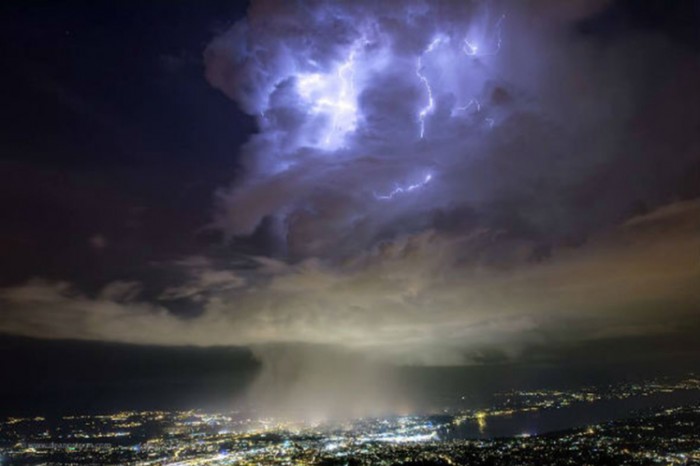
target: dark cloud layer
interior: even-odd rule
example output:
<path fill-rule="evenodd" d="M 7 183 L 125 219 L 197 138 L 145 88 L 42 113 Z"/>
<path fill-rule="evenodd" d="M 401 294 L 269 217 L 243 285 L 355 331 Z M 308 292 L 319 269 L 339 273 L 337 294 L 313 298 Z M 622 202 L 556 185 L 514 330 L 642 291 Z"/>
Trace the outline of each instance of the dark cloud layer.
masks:
<path fill-rule="evenodd" d="M 138 300 L 139 283 L 110 283 L 93 299 L 63 283 L 33 281 L 21 287 L 3 290 L 2 298 L 7 310 L 3 330 L 13 333 L 46 337 L 104 339 L 146 344 L 241 345 L 294 342 L 336 345 L 407 363 L 459 364 L 478 359 L 482 351 L 489 350 L 515 356 L 528 345 L 545 345 L 563 338 L 571 343 L 607 337 L 677 332 L 695 311 L 699 297 L 697 292 L 700 208 L 696 202 L 670 206 L 642 217 L 636 217 L 608 233 L 591 239 L 585 246 L 558 249 L 552 258 L 533 264 L 530 243 L 483 230 L 468 235 L 440 234 L 433 230 L 396 240 L 334 267 L 312 258 L 293 265 L 262 257 L 253 272 L 216 271 L 193 260 L 193 279 L 179 287 L 167 289 L 158 304 Z M 203 301 L 204 311 L 198 317 L 184 320 L 167 312 L 166 302 L 177 295 Z"/>

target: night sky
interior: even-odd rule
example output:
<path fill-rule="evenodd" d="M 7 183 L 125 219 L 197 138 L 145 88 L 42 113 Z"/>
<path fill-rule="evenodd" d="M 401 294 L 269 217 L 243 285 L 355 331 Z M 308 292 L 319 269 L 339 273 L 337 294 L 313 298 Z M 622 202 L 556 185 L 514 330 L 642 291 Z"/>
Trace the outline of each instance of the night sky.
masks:
<path fill-rule="evenodd" d="M 0 129 L 0 355 L 9 382 L 2 389 L 6 410 L 74 410 L 231 403 L 244 391 L 270 410 L 343 403 L 373 409 L 397 398 L 397 382 L 408 377 L 426 393 L 435 384 L 475 383 L 468 374 L 488 380 L 482 386 L 582 381 L 662 368 L 672 371 L 700 365 L 700 110 L 700 5 L 693 1 L 505 1 L 308 2 L 219 0 L 206 2 L 10 1 L 0 6 L 3 105 Z"/>

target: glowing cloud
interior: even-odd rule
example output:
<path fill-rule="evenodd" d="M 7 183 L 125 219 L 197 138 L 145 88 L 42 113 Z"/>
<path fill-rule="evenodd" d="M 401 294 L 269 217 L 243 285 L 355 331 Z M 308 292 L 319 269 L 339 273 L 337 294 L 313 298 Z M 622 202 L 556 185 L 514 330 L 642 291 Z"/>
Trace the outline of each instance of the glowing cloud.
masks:
<path fill-rule="evenodd" d="M 324 120 L 324 128 L 318 143 L 319 147 L 328 150 L 335 150 L 342 147 L 346 134 L 356 129 L 358 115 L 357 94 L 354 82 L 356 49 L 353 48 L 345 61 L 338 65 L 334 72 L 326 74 L 317 73 L 301 74 L 297 77 L 297 87 L 299 94 L 307 104 L 309 113 L 316 116 L 321 116 Z"/>

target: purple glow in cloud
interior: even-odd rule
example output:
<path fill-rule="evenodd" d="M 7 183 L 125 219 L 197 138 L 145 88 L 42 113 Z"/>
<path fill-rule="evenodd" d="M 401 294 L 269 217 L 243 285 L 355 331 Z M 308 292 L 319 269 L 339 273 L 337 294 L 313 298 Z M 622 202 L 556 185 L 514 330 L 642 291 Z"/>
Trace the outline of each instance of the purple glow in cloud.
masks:
<path fill-rule="evenodd" d="M 488 64 L 465 58 L 462 50 L 465 31 L 489 49 L 500 49 L 501 22 L 492 23 L 479 5 L 449 5 L 455 13 L 440 19 L 430 6 L 417 1 L 398 11 L 381 5 L 333 8 L 323 3 L 311 13 L 277 5 L 279 15 L 255 15 L 255 9 L 247 22 L 237 26 L 210 46 L 208 74 L 210 81 L 234 97 L 250 114 L 259 115 L 260 133 L 252 137 L 241 158 L 247 171 L 223 197 L 221 223 L 232 236 L 251 233 L 265 217 L 273 217 L 288 230 L 283 235 L 295 245 L 296 229 L 309 231 L 303 224 L 309 212 L 322 212 L 330 199 L 322 194 L 328 186 L 339 209 L 368 220 L 378 231 L 391 217 L 376 218 L 356 197 L 367 196 L 369 201 L 386 201 L 424 186 L 430 179 L 407 184 L 401 181 L 415 177 L 417 163 L 430 168 L 432 178 L 463 158 L 451 151 L 431 151 L 429 140 L 440 141 L 463 132 L 453 151 L 464 145 L 482 144 L 478 133 L 486 117 L 499 122 L 489 114 L 475 119 L 465 110 L 474 105 L 479 112 L 488 102 L 491 69 L 500 66 L 496 57 L 490 57 Z M 339 217 L 310 222 L 316 236 L 340 228 L 345 219 Z M 426 208 L 440 207 L 451 195 L 423 199 Z M 465 127 L 473 128 L 473 136 L 466 136 Z M 246 45 L 232 50 L 233 43 Z M 226 55 L 214 53 L 219 47 Z M 332 28 L 327 18 L 335 18 Z"/>
<path fill-rule="evenodd" d="M 355 130 L 358 116 L 357 95 L 354 83 L 356 48 L 354 47 L 350 52 L 346 60 L 337 66 L 335 72 L 325 74 L 319 73 L 312 73 L 300 74 L 297 78 L 297 84 L 298 92 L 308 106 L 308 112 L 312 115 L 321 115 L 325 120 L 325 126 L 320 137 L 319 145 L 322 149 L 332 151 L 341 148 L 346 134 Z"/>

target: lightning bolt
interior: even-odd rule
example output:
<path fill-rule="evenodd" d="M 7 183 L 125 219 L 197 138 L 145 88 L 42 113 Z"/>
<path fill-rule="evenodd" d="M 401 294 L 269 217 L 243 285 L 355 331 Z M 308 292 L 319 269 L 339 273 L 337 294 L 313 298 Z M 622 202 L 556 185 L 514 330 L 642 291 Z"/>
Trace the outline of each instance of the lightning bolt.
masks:
<path fill-rule="evenodd" d="M 341 83 L 341 87 L 336 105 L 336 107 L 339 111 L 334 112 L 333 117 L 332 127 L 326 139 L 326 144 L 329 144 L 332 134 L 338 130 L 338 118 L 340 112 L 356 112 L 356 104 L 350 99 L 354 94 L 354 70 L 356 50 L 353 48 L 346 62 L 339 67 L 337 73 L 339 79 Z M 350 73 L 350 79 L 346 78 L 346 73 Z"/>
<path fill-rule="evenodd" d="M 419 78 L 422 82 L 426 90 L 428 98 L 428 103 L 419 113 L 420 130 L 419 135 L 420 135 L 420 139 L 424 139 L 425 129 L 425 119 L 428 114 L 433 110 L 434 106 L 434 101 L 432 93 L 432 89 L 430 85 L 429 81 L 426 76 L 422 74 L 420 70 L 422 66 L 422 61 L 420 58 L 419 61 L 416 73 Z"/>
<path fill-rule="evenodd" d="M 502 43 L 502 24 L 506 17 L 506 15 L 502 14 L 498 21 L 496 25 L 497 37 L 497 44 L 496 53 L 500 52 L 501 47 Z"/>
<path fill-rule="evenodd" d="M 463 50 L 466 55 L 471 56 L 476 56 L 477 52 L 478 52 L 479 48 L 477 44 L 469 41 L 468 39 L 464 39 L 464 43 Z"/>
<path fill-rule="evenodd" d="M 427 174 L 423 180 L 417 183 L 406 186 L 405 187 L 397 186 L 391 191 L 389 193 L 381 195 L 375 193 L 374 197 L 379 200 L 391 200 L 397 195 L 414 191 L 428 184 L 432 179 L 432 174 Z"/>
<path fill-rule="evenodd" d="M 485 53 L 481 51 L 478 43 L 468 38 L 463 39 L 462 51 L 468 56 L 473 57 L 481 57 L 497 55 L 501 49 L 503 40 L 502 37 L 502 25 L 507 15 L 502 14 L 495 25 L 495 47 L 489 52 Z M 454 108 L 452 115 L 458 112 L 463 112 L 475 106 L 477 113 L 481 111 L 481 104 L 475 97 L 463 106 Z M 485 118 L 485 122 L 488 124 L 489 128 L 493 128 L 495 121 L 493 118 Z"/>
<path fill-rule="evenodd" d="M 419 114 L 419 120 L 420 128 L 419 133 L 420 139 L 423 139 L 425 134 L 425 119 L 434 110 L 434 101 L 432 88 L 428 79 L 423 73 L 423 57 L 427 54 L 431 52 L 446 39 L 442 37 L 437 37 L 431 42 L 422 54 L 418 57 L 416 69 L 416 74 L 425 88 L 428 99 L 426 106 L 422 108 Z"/>
<path fill-rule="evenodd" d="M 454 112 L 462 111 L 466 111 L 473 106 L 477 107 L 476 108 L 476 112 L 480 112 L 481 110 L 481 104 L 478 99 L 472 99 L 464 106 L 454 108 Z"/>
<path fill-rule="evenodd" d="M 463 39 L 463 44 L 462 51 L 468 56 L 476 57 L 477 56 L 481 57 L 497 55 L 500 52 L 502 44 L 502 24 L 506 17 L 504 13 L 496 23 L 495 28 L 496 44 L 494 49 L 486 53 L 480 52 L 480 47 L 478 43 L 468 38 Z"/>

